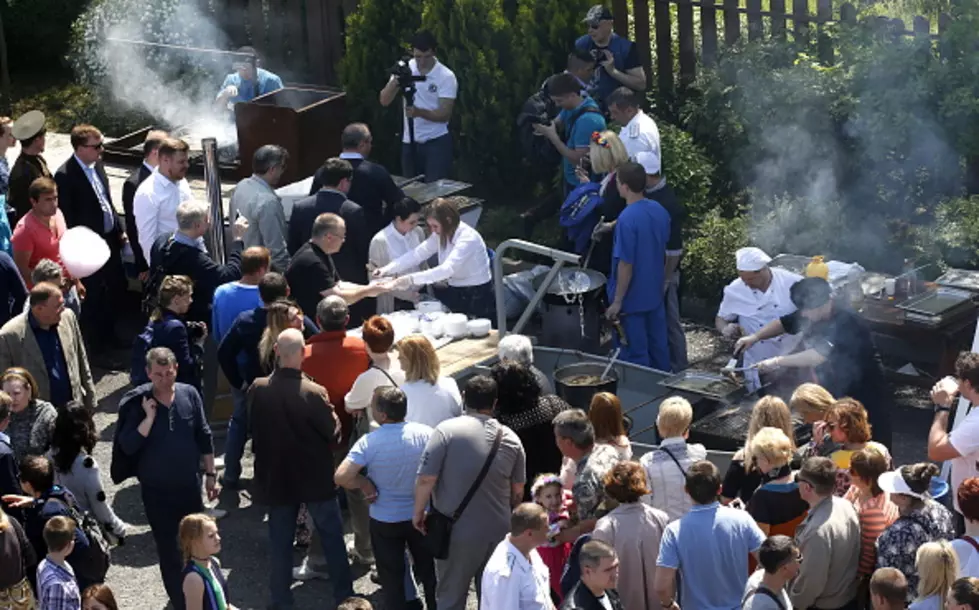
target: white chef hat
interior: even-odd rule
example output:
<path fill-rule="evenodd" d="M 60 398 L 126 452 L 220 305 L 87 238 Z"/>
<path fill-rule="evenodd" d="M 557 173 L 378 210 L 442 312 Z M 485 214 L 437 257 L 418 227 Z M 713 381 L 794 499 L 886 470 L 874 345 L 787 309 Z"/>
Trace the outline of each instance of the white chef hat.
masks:
<path fill-rule="evenodd" d="M 647 175 L 658 175 L 661 171 L 661 155 L 657 152 L 644 151 L 636 154 L 635 159 L 636 163 L 642 165 Z"/>
<path fill-rule="evenodd" d="M 772 259 L 762 249 L 755 247 L 746 247 L 736 250 L 736 266 L 738 271 L 752 272 L 761 270 L 769 264 Z"/>

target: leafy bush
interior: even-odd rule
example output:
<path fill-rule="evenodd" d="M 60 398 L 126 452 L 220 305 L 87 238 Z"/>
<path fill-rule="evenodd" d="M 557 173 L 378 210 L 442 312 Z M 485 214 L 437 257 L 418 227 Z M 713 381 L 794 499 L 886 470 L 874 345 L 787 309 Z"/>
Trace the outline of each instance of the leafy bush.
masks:
<path fill-rule="evenodd" d="M 400 58 L 409 52 L 408 43 L 412 35 L 419 27 L 421 21 L 417 3 L 404 0 L 360 0 L 356 11 L 349 15 L 346 26 L 346 52 L 339 66 L 340 79 L 347 94 L 347 111 L 349 119 L 364 122 L 371 126 L 374 139 L 374 156 L 391 168 L 400 167 L 400 135 L 402 128 L 402 115 L 400 99 L 388 108 L 381 107 L 377 95 L 389 78 L 388 70 Z M 439 46 L 444 48 L 444 42 L 439 39 Z M 444 55 L 441 48 L 438 56 Z"/>
<path fill-rule="evenodd" d="M 3 20 L 4 30 L 12 72 L 42 72 L 62 69 L 65 55 L 69 47 L 69 40 L 73 22 L 85 9 L 88 4 L 88 0 L 8 0 L 0 3 L 0 14 Z"/>
<path fill-rule="evenodd" d="M 723 287 L 737 275 L 734 253 L 737 249 L 748 245 L 747 218 L 740 215 L 729 218 L 722 216 L 718 210 L 710 210 L 700 221 L 696 227 L 693 239 L 688 239 L 685 243 L 685 254 L 682 264 L 685 291 L 691 296 L 713 302 L 719 302 Z"/>
<path fill-rule="evenodd" d="M 565 70 L 567 57 L 576 39 L 585 32 L 581 19 L 595 0 L 519 0 L 514 27 L 515 35 L 519 45 L 519 52 L 516 57 L 514 84 L 520 89 L 516 92 L 518 99 L 524 99 L 533 93 L 548 76 Z"/>
<path fill-rule="evenodd" d="M 691 135 L 669 123 L 656 121 L 661 137 L 662 163 L 664 175 L 677 194 L 679 201 L 683 202 L 688 216 L 686 227 L 688 232 L 692 231 L 706 214 L 717 206 L 717 200 L 711 196 L 712 181 L 716 170 L 716 165 L 694 141 Z M 734 210 L 722 210 L 722 212 L 730 212 Z"/>
<path fill-rule="evenodd" d="M 12 115 L 17 116 L 31 110 L 40 110 L 46 114 L 48 129 L 66 134 L 73 126 L 84 122 L 96 125 L 109 136 L 118 137 L 135 131 L 151 123 L 152 119 L 144 114 L 120 107 L 86 86 L 75 84 L 50 86 L 30 95 L 24 96 L 13 104 Z"/>

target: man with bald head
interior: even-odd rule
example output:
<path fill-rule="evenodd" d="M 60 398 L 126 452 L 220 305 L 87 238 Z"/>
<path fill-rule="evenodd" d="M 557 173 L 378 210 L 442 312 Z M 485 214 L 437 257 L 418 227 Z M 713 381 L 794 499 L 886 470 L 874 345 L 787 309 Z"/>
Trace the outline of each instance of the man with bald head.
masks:
<path fill-rule="evenodd" d="M 249 390 L 247 398 L 255 459 L 254 493 L 256 502 L 267 505 L 270 543 L 270 568 L 271 608 L 292 608 L 293 600 L 290 588 L 292 580 L 292 549 L 299 506 L 305 504 L 315 526 L 328 568 L 336 605 L 353 595 L 352 577 L 343 538 L 343 525 L 334 482 L 332 446 L 338 441 L 339 424 L 325 388 L 304 377 L 302 371 L 305 343 L 302 333 L 294 329 L 288 329 L 279 334 L 275 346 L 277 367 L 271 376 L 256 379 Z"/>

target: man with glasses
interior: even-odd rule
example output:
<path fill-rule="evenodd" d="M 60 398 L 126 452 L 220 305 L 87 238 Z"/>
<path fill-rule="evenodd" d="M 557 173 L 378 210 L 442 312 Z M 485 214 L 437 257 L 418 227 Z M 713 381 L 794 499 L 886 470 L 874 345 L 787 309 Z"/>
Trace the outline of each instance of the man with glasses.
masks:
<path fill-rule="evenodd" d="M 54 177 L 58 187 L 59 206 L 64 216 L 67 227 L 85 226 L 101 237 L 109 245 L 110 257 L 103 267 L 82 281 L 85 286 L 85 299 L 79 322 L 94 356 L 103 353 L 107 349 L 128 347 L 128 343 L 116 337 L 114 328 L 120 299 L 127 288 L 122 262 L 123 251 L 128 247 L 128 238 L 123 224 L 113 205 L 108 180 L 101 157 L 104 146 L 102 133 L 93 125 L 81 124 L 71 129 L 70 140 L 75 153 L 56 172 Z"/>
<path fill-rule="evenodd" d="M 794 607 L 829 610 L 857 608 L 857 576 L 861 545 L 861 531 L 858 517 L 851 503 L 833 495 L 838 470 L 830 458 L 814 457 L 806 460 L 797 476 L 799 494 L 810 506 L 808 516 L 798 527 L 795 538 L 801 553 L 806 557 L 789 589 L 789 596 Z"/>
<path fill-rule="evenodd" d="M 582 545 L 578 556 L 581 572 L 581 579 L 570 592 L 561 606 L 561 610 L 590 610 L 594 609 L 623 610 L 624 606 L 615 588 L 618 580 L 619 560 L 613 547 L 602 541 L 592 540 Z"/>
<path fill-rule="evenodd" d="M 763 541 L 758 553 L 760 568 L 749 578 L 742 601 L 742 610 L 789 610 L 792 606 L 785 587 L 798 574 L 803 557 L 796 543 L 792 538 L 782 535 L 774 535 Z"/>
<path fill-rule="evenodd" d="M 219 109 L 233 109 L 234 104 L 241 102 L 247 102 L 257 97 L 283 88 L 283 82 L 279 76 L 261 67 L 262 59 L 253 47 L 246 46 L 239 48 L 236 52 L 241 55 L 235 57 L 233 65 L 234 72 L 227 75 L 215 100 L 215 106 Z M 242 56 L 247 54 L 254 58 L 254 62 Z"/>
<path fill-rule="evenodd" d="M 624 86 L 635 91 L 644 91 L 646 87 L 646 75 L 640 60 L 637 45 L 613 32 L 613 16 L 610 10 L 602 5 L 595 5 L 590 8 L 583 20 L 588 25 L 588 33 L 580 37 L 575 43 L 575 48 L 588 52 L 594 59 L 596 66 L 593 78 L 593 95 L 601 104 L 617 87 Z"/>

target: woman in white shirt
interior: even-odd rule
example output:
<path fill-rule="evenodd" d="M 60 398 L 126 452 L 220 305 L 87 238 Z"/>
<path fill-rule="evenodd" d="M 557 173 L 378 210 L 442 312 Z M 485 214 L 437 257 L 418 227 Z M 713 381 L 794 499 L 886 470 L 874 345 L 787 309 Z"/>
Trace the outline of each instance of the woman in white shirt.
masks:
<path fill-rule="evenodd" d="M 401 367 L 405 375 L 405 381 L 401 387 L 407 398 L 407 414 L 404 421 L 424 424 L 433 428 L 445 420 L 462 415 L 462 399 L 456 382 L 452 377 L 440 377 L 440 365 L 436 352 L 427 338 L 422 335 L 411 335 L 398 342 L 397 347 Z"/>
<path fill-rule="evenodd" d="M 964 518 L 965 527 L 964 536 L 950 542 L 957 555 L 960 569 L 957 577 L 979 577 L 979 478 L 973 477 L 964 480 L 957 490 L 950 490 L 950 493 L 956 493 L 957 508 Z"/>
<path fill-rule="evenodd" d="M 435 296 L 453 312 L 463 313 L 471 317 L 494 319 L 495 303 L 488 251 L 482 238 L 476 230 L 461 222 L 457 206 L 447 199 L 439 198 L 430 203 L 426 221 L 431 232 L 428 238 L 414 249 L 374 272 L 377 277 L 401 276 L 392 285 L 392 290 L 410 290 L 419 286 L 433 285 Z M 403 274 L 426 260 L 438 254 L 438 265 L 431 269 Z"/>
<path fill-rule="evenodd" d="M 369 248 L 369 265 L 371 269 L 379 269 L 417 248 L 425 239 L 424 230 L 418 226 L 421 214 L 421 205 L 416 201 L 408 196 L 392 205 L 394 220 L 372 237 Z M 412 302 L 417 299 L 417 291 L 399 291 L 383 294 L 376 298 L 376 313 L 380 314 L 413 308 Z M 415 273 L 427 267 L 424 263 L 404 269 L 404 273 Z"/>
<path fill-rule="evenodd" d="M 362 326 L 362 337 L 366 345 L 368 355 L 371 361 L 369 369 L 357 377 L 345 398 L 345 410 L 355 417 L 355 427 L 359 436 L 378 428 L 379 424 L 374 421 L 369 407 L 376 389 L 385 386 L 401 387 L 405 381 L 405 376 L 398 359 L 392 351 L 395 336 L 393 327 L 387 319 L 380 316 L 372 316 Z"/>

